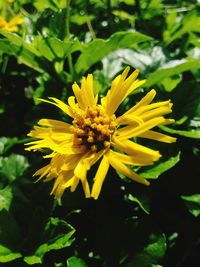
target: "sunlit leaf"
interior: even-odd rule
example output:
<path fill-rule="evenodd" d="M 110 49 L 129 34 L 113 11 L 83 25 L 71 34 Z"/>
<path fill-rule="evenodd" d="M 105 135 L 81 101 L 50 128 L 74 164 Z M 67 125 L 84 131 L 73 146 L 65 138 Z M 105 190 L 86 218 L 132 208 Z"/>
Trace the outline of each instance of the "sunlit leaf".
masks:
<path fill-rule="evenodd" d="M 5 188 L 0 190 L 0 211 L 4 209 L 8 211 L 11 205 L 11 204 L 13 197 L 12 191 L 11 187 L 8 186 L 6 187 Z"/>
<path fill-rule="evenodd" d="M 42 72 L 42 70 L 44 66 L 42 63 L 40 58 L 38 57 L 33 53 L 22 46 L 17 45 L 11 42 L 10 40 L 6 39 L 0 39 L 0 51 L 7 54 L 11 55 L 15 55 L 18 58 L 19 62 L 23 63 L 28 66 L 40 72 Z"/>
<path fill-rule="evenodd" d="M 92 15 L 83 15 L 75 14 L 73 15 L 72 15 L 70 19 L 71 21 L 72 22 L 80 26 L 88 22 L 89 21 L 91 21 L 96 17 Z"/>
<path fill-rule="evenodd" d="M 118 32 L 114 34 L 107 40 L 99 39 L 97 39 L 88 44 L 85 48 L 82 53 L 79 57 L 75 65 L 75 68 L 78 74 L 86 71 L 94 64 L 101 60 L 107 55 L 117 49 L 125 47 L 131 47 L 135 44 L 143 42 L 152 40 L 152 38 L 146 35 L 136 32 Z"/>
<path fill-rule="evenodd" d="M 185 130 L 176 130 L 163 125 L 158 127 L 160 128 L 164 131 L 168 133 L 175 134 L 186 137 L 190 138 L 199 139 L 200 137 L 200 130 L 189 130 L 191 131 L 187 130 L 189 131 Z"/>
<path fill-rule="evenodd" d="M 149 204 L 150 204 L 148 200 L 147 202 L 147 199 L 146 200 L 144 195 L 142 196 L 137 197 L 132 194 L 129 194 L 127 198 L 130 201 L 137 203 L 142 210 L 146 213 L 149 214 Z M 145 197 L 147 198 L 147 196 Z"/>
<path fill-rule="evenodd" d="M 1 137 L 0 140 L 0 155 L 2 155 L 10 149 L 13 145 L 17 143 L 18 139 L 14 137 L 15 138 Z"/>
<path fill-rule="evenodd" d="M 70 41 L 65 41 L 65 42 L 58 39 L 58 38 L 53 37 L 51 38 L 46 38 L 41 40 L 38 46 L 39 52 L 40 50 L 41 55 L 48 59 L 49 61 L 58 60 L 64 60 L 67 55 L 73 52 L 81 49 L 81 46 L 78 40 L 79 39 L 77 39 Z"/>
<path fill-rule="evenodd" d="M 74 257 L 70 257 L 67 261 L 67 267 L 87 267 L 88 265 L 80 258 L 73 256 Z"/>
<path fill-rule="evenodd" d="M 200 69 L 200 61 L 198 60 L 187 60 L 189 61 L 184 61 L 176 62 L 175 66 L 168 67 L 160 69 L 149 75 L 145 84 L 146 87 L 151 87 L 151 86 L 163 81 L 163 79 L 177 75 L 186 71 L 192 71 L 190 70 Z"/>
<path fill-rule="evenodd" d="M 182 80 L 182 75 L 175 75 L 173 76 L 164 78 L 161 83 L 164 87 L 165 91 L 169 92 L 173 91 L 176 87 Z"/>
<path fill-rule="evenodd" d="M 167 44 L 169 44 L 175 40 L 182 37 L 184 34 L 192 32 L 199 32 L 200 30 L 200 19 L 196 11 L 193 11 L 182 17 L 184 18 L 178 23 L 174 24 L 171 30 L 170 29 L 170 34 L 167 39 L 165 38 L 167 42 Z"/>
<path fill-rule="evenodd" d="M 21 176 L 28 167 L 29 165 L 27 158 L 21 155 L 15 154 L 11 154 L 10 156 L 2 158 L 0 158 L 0 176 L 6 178 L 10 181 L 12 181 L 18 177 L 19 176 Z"/>

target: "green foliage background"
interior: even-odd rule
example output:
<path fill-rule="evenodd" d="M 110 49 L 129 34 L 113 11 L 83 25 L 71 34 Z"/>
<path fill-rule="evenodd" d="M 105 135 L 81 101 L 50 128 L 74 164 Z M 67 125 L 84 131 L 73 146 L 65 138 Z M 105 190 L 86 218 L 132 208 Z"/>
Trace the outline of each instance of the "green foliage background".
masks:
<path fill-rule="evenodd" d="M 173 0 L 101 0 L 74 1 L 58 0 L 17 0 L 12 2 L 0 0 L 0 14 L 8 19 L 20 13 L 25 19 L 16 34 L 0 30 L 0 177 L 0 266 L 18 267 L 31 265 L 49 267 L 150 267 L 162 266 L 171 267 L 182 267 L 195 266 L 199 262 L 200 234 L 199 220 L 200 208 L 199 180 L 200 174 L 199 164 L 200 154 L 199 138 L 200 134 L 200 2 L 196 0 L 187 1 Z M 140 78 L 147 78 L 145 85 L 128 98 L 120 107 L 119 113 L 126 110 L 139 100 L 148 90 L 154 87 L 157 92 L 157 101 L 171 99 L 173 103 L 173 116 L 176 121 L 172 126 L 161 126 L 162 131 L 178 138 L 176 143 L 170 145 L 141 140 L 139 142 L 153 148 L 159 149 L 163 155 L 160 161 L 153 166 L 146 168 L 138 168 L 137 172 L 151 180 L 151 186 L 147 188 L 130 181 L 110 170 L 98 200 L 84 199 L 81 187 L 74 193 L 66 192 L 59 206 L 50 194 L 52 183 L 33 183 L 32 175 L 45 161 L 39 153 L 25 153 L 23 144 L 28 141 L 26 135 L 35 123 L 41 118 L 52 118 L 66 120 L 65 116 L 51 106 L 38 103 L 37 97 L 54 96 L 64 101 L 72 94 L 71 85 L 75 79 L 78 83 L 82 76 L 92 72 L 95 78 L 95 90 L 101 95 L 105 94 L 113 78 L 127 65 L 141 70 Z"/>

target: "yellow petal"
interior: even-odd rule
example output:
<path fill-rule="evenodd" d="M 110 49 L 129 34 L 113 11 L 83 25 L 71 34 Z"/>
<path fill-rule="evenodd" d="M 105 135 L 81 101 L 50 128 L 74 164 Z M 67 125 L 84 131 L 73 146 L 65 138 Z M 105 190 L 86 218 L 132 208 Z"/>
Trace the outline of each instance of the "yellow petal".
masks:
<path fill-rule="evenodd" d="M 71 186 L 70 190 L 72 191 L 70 192 L 74 192 L 79 182 L 79 180 L 75 175 L 72 180 Z"/>
<path fill-rule="evenodd" d="M 151 104 L 144 106 L 142 106 L 130 114 L 138 115 L 136 116 L 140 115 L 140 116 L 152 111 L 156 110 L 160 108 L 166 108 L 171 111 L 172 103 L 171 105 L 170 100 L 166 101 L 164 101 Z"/>
<path fill-rule="evenodd" d="M 70 130 L 72 125 L 65 122 L 51 119 L 41 119 L 38 121 L 38 125 L 45 126 L 47 126 L 57 128 L 63 128 L 68 131 Z"/>
<path fill-rule="evenodd" d="M 129 114 L 126 116 L 121 116 L 116 119 L 117 126 L 118 125 L 125 125 L 127 124 L 132 126 L 141 125 L 144 123 L 142 119 L 138 116 L 130 115 Z"/>
<path fill-rule="evenodd" d="M 109 95 L 105 98 L 107 98 L 106 103 L 106 111 L 108 115 L 112 115 L 116 110 L 120 104 L 125 98 L 125 97 L 135 89 L 139 87 L 143 82 L 144 81 L 135 81 L 136 77 L 137 78 L 139 72 L 140 71 L 136 70 L 126 79 L 128 72 L 130 68 L 127 67 L 122 74 L 119 79 L 112 84 Z"/>
<path fill-rule="evenodd" d="M 79 179 L 75 176 L 72 177 L 72 178 L 63 184 L 62 185 L 63 190 L 64 190 L 69 187 L 71 187 L 70 190 L 72 192 L 74 192 L 79 182 Z"/>
<path fill-rule="evenodd" d="M 170 143 L 176 142 L 176 138 L 160 133 L 154 131 L 148 130 L 150 131 L 147 131 L 139 136 L 139 137 L 146 138 L 159 141 L 161 142 Z"/>
<path fill-rule="evenodd" d="M 142 177 L 138 175 L 134 172 L 131 170 L 124 164 L 119 160 L 115 160 L 117 159 L 111 155 L 113 154 L 108 154 L 108 159 L 113 168 L 115 169 L 124 175 L 139 183 L 146 185 L 148 185 L 150 184 L 147 180 Z"/>
<path fill-rule="evenodd" d="M 86 155 L 84 155 L 82 159 L 81 158 L 77 165 L 74 171 L 74 175 L 79 179 L 81 180 L 85 195 L 86 198 L 90 197 L 90 190 L 89 185 L 87 180 L 87 176 L 88 166 L 86 162 L 84 162 L 84 158 L 88 156 Z"/>
<path fill-rule="evenodd" d="M 151 165 L 153 162 L 152 158 L 150 157 L 140 156 L 136 155 L 127 155 L 110 150 L 109 152 L 112 157 L 116 159 L 116 161 L 119 160 L 123 163 L 128 165 L 139 166 Z"/>
<path fill-rule="evenodd" d="M 94 95 L 93 82 L 93 76 L 92 74 L 88 74 L 87 78 L 86 79 L 86 89 L 85 96 L 87 103 L 88 107 L 89 105 L 90 107 L 95 106 L 96 103 Z"/>
<path fill-rule="evenodd" d="M 153 89 L 148 93 L 135 105 L 125 113 L 121 116 L 125 116 L 129 114 L 129 115 L 134 113 L 135 111 L 144 106 L 147 106 L 154 98 L 156 94 L 156 91 Z"/>
<path fill-rule="evenodd" d="M 52 139 L 59 142 L 68 141 L 72 141 L 74 137 L 74 134 L 70 133 L 68 133 L 65 131 L 61 129 L 61 131 L 58 127 L 58 129 L 47 128 L 35 126 L 34 129 L 27 135 L 29 136 L 40 139 Z"/>
<path fill-rule="evenodd" d="M 9 27 L 16 26 L 14 25 L 22 24 L 24 21 L 24 19 L 18 16 L 15 16 L 15 17 L 11 19 L 8 23 Z"/>
<path fill-rule="evenodd" d="M 50 169 L 51 169 L 51 165 L 49 164 L 45 166 L 36 171 L 33 176 L 40 176 L 37 180 L 36 182 L 40 180 L 49 173 Z"/>
<path fill-rule="evenodd" d="M 82 96 L 81 94 L 81 90 L 77 83 L 75 82 L 72 86 L 73 91 L 75 96 L 78 103 L 78 105 L 81 109 L 85 110 L 86 107 Z"/>
<path fill-rule="evenodd" d="M 72 117 L 73 117 L 73 114 L 70 107 L 66 104 L 58 99 L 51 97 L 49 97 L 50 100 L 51 98 L 54 102 L 47 100 L 39 98 L 37 99 L 43 102 L 51 104 L 56 106 L 62 110 L 63 112 Z"/>
<path fill-rule="evenodd" d="M 154 109 L 141 115 L 140 114 L 141 119 L 144 119 L 142 120 L 147 121 L 151 119 L 156 117 L 165 115 L 172 112 L 171 108 L 167 107 L 159 107 L 161 108 Z"/>
<path fill-rule="evenodd" d="M 102 186 L 102 185 L 104 181 L 109 168 L 109 163 L 108 159 L 104 156 L 99 166 L 94 179 L 94 183 L 92 188 L 91 197 L 94 197 L 92 198 L 97 199 L 100 193 Z"/>
<path fill-rule="evenodd" d="M 58 200 L 59 199 L 60 199 L 65 189 L 65 188 L 66 187 L 62 186 L 72 179 L 73 175 L 73 171 L 69 171 L 67 172 L 63 172 L 59 175 L 56 177 L 53 188 L 50 194 L 54 194 Z"/>
<path fill-rule="evenodd" d="M 157 161 L 160 157 L 161 156 L 159 152 L 146 147 L 136 143 L 129 140 L 124 140 L 122 141 L 120 140 L 116 137 L 114 137 L 112 141 L 113 141 L 113 146 L 122 151 L 128 154 L 137 156 L 137 155 L 142 157 L 144 156 L 149 157 L 150 160 Z"/>
<path fill-rule="evenodd" d="M 68 99 L 68 103 L 70 107 L 71 107 L 74 112 L 76 112 L 77 109 L 78 111 L 78 106 L 76 102 L 75 101 L 75 97 L 74 96 L 70 96 Z"/>
<path fill-rule="evenodd" d="M 64 162 L 61 167 L 61 170 L 66 171 L 74 169 L 75 167 L 78 163 L 80 159 L 80 155 L 78 153 L 78 155 L 76 154 L 72 155 L 74 154 L 70 155 L 72 154 L 65 156 Z"/>
<path fill-rule="evenodd" d="M 43 140 L 39 140 L 27 143 L 27 144 L 24 145 L 28 145 L 30 146 L 24 149 L 28 151 L 35 150 L 37 150 L 43 148 L 48 148 L 55 152 L 65 155 L 74 154 L 81 154 L 85 152 L 84 147 L 80 147 L 76 145 L 73 144 L 73 142 L 61 142 L 57 143 L 50 139 L 45 140 L 45 139 Z"/>
<path fill-rule="evenodd" d="M 119 135 L 119 139 L 121 140 L 128 139 L 134 137 L 136 137 L 140 135 L 146 131 L 150 129 L 155 127 L 156 126 L 165 122 L 165 118 L 163 117 L 156 117 L 158 118 L 154 118 L 148 121 L 143 124 L 136 127 L 128 126 L 118 129 L 117 134 Z"/>
<path fill-rule="evenodd" d="M 136 80 L 131 86 L 128 90 L 125 96 L 124 95 L 124 99 L 122 101 L 134 90 L 139 87 L 143 85 L 146 81 L 147 80 Z"/>

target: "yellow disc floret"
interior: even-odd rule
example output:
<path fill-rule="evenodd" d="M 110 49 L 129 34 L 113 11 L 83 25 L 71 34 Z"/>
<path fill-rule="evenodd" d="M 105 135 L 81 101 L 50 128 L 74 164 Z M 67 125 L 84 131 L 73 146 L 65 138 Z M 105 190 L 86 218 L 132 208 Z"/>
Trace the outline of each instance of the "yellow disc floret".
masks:
<path fill-rule="evenodd" d="M 116 128 L 115 115 L 109 116 L 106 114 L 104 108 L 101 106 L 96 106 L 94 107 L 89 107 L 84 111 L 75 114 L 73 122 L 74 139 L 74 143 L 79 145 L 84 146 L 89 150 L 93 151 L 93 152 L 101 150 L 101 149 L 110 147 L 111 136 L 112 136 Z"/>

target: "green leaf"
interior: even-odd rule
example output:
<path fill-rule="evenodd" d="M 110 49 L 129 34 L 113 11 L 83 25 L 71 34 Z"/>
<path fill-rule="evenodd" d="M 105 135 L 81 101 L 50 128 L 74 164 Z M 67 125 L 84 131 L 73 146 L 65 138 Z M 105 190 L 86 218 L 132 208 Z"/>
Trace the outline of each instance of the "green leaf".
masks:
<path fill-rule="evenodd" d="M 80 26 L 88 22 L 93 20 L 95 17 L 96 16 L 90 15 L 83 15 L 75 14 L 71 16 L 70 20 L 71 22 Z"/>
<path fill-rule="evenodd" d="M 25 40 L 24 40 L 19 36 L 17 34 L 5 31 L 0 31 L 0 34 L 7 38 L 7 40 L 9 40 L 14 44 L 20 47 L 22 47 L 26 49 L 37 56 L 39 56 L 39 54 L 36 48 L 30 43 L 26 43 Z"/>
<path fill-rule="evenodd" d="M 174 76 L 164 78 L 161 83 L 163 85 L 166 92 L 170 92 L 173 91 L 182 80 L 182 75 L 180 74 L 178 75 L 172 75 Z"/>
<path fill-rule="evenodd" d="M 62 59 L 64 57 L 64 53 L 63 42 L 60 40 L 56 38 L 46 38 L 41 40 L 38 46 L 39 51 L 41 54 L 42 55 L 50 61 L 54 60 L 55 59 Z"/>
<path fill-rule="evenodd" d="M 186 202 L 186 206 L 187 206 L 189 211 L 193 216 L 198 217 L 200 214 L 200 194 L 195 194 L 187 196 L 182 195 L 181 198 Z"/>
<path fill-rule="evenodd" d="M 40 61 L 40 58 L 38 57 L 33 53 L 22 46 L 17 45 L 12 43 L 10 40 L 4 39 L 0 39 L 0 51 L 9 55 L 13 55 L 17 57 L 19 61 L 20 62 L 40 72 L 42 72 L 42 69 L 43 67 Z"/>
<path fill-rule="evenodd" d="M 8 211 L 10 207 L 13 197 L 12 190 L 10 186 L 5 187 L 4 189 L 0 190 L 0 211 L 4 209 Z"/>
<path fill-rule="evenodd" d="M 27 158 L 21 155 L 16 154 L 12 154 L 8 157 L 1 157 L 0 160 L 0 176 L 7 178 L 9 181 L 13 181 L 15 179 L 19 176 L 21 176 L 28 167 L 29 165 Z"/>
<path fill-rule="evenodd" d="M 156 71 L 149 75 L 145 84 L 145 87 L 150 87 L 163 81 L 163 79 L 177 75 L 186 71 L 190 71 L 192 70 L 199 69 L 200 67 L 200 61 L 193 59 L 195 60 L 190 60 L 183 62 L 181 59 L 179 63 L 177 61 L 175 66 L 172 65 L 171 67 L 163 68 Z"/>
<path fill-rule="evenodd" d="M 9 55 L 13 55 L 16 56 L 19 62 L 24 64 L 32 68 L 37 71 L 42 72 L 44 72 L 45 69 L 48 73 L 48 71 L 52 71 L 48 64 L 41 58 L 41 54 L 40 53 L 32 43 L 27 43 L 19 36 L 13 33 L 6 32 L 0 30 L 0 34 L 7 38 L 5 39 L 0 39 L 0 51 Z"/>
<path fill-rule="evenodd" d="M 114 13 L 112 14 L 118 17 L 122 20 L 127 20 L 131 22 L 132 24 L 135 20 L 135 17 L 131 14 L 130 14 L 127 12 L 120 10 L 115 10 L 111 13 Z"/>
<path fill-rule="evenodd" d="M 183 18 L 179 23 L 175 23 L 173 27 L 170 29 L 170 35 L 167 35 L 168 38 L 167 39 L 165 38 L 167 42 L 167 45 L 174 41 L 175 40 L 182 37 L 185 34 L 193 32 L 200 32 L 200 19 L 198 14 L 194 11 L 189 13 L 185 16 L 183 16 Z"/>
<path fill-rule="evenodd" d="M 74 52 L 82 49 L 81 46 L 81 45 L 78 39 L 75 39 L 71 41 L 62 41 L 57 38 L 53 37 L 49 38 L 46 38 L 41 40 L 38 45 L 39 52 L 40 52 L 42 56 L 43 56 L 50 61 L 57 60 L 63 60 L 67 57 L 66 56 Z"/>
<path fill-rule="evenodd" d="M 89 266 L 80 258 L 78 258 L 74 256 L 72 257 L 70 257 L 67 261 L 67 267 L 85 267 Z"/>
<path fill-rule="evenodd" d="M 131 47 L 135 44 L 146 41 L 148 41 L 152 40 L 152 38 L 146 35 L 136 32 L 118 32 L 114 34 L 107 40 L 100 39 L 96 39 L 88 44 L 85 48 L 82 53 L 79 57 L 75 65 L 76 72 L 80 74 L 86 71 L 93 65 L 104 58 L 105 56 L 114 51 L 120 48 L 127 47 Z"/>
<path fill-rule="evenodd" d="M 43 258 L 46 253 L 52 250 L 58 250 L 67 247 L 71 245 L 73 241 L 71 238 L 75 231 L 73 227 L 65 222 L 64 220 L 61 220 L 57 218 L 50 218 L 45 228 L 43 239 L 38 247 L 33 253 L 34 254 L 24 257 L 24 261 L 28 264 L 32 265 L 33 264 L 42 263 Z"/>
<path fill-rule="evenodd" d="M 0 262 L 5 263 L 5 262 L 9 262 L 22 256 L 19 252 L 20 240 L 19 230 L 15 221 L 11 215 L 5 209 L 0 212 Z"/>
<path fill-rule="evenodd" d="M 9 150 L 12 146 L 16 144 L 18 140 L 16 137 L 11 138 L 5 137 L 1 137 L 0 140 L 0 155 L 2 155 L 8 151 L 6 150 Z"/>
<path fill-rule="evenodd" d="M 53 10 L 53 11 L 57 11 L 58 7 L 56 6 L 55 1 L 47 0 L 35 0 L 34 3 L 34 5 L 38 11 L 42 12 L 46 9 L 49 8 Z"/>
<path fill-rule="evenodd" d="M 171 134 L 175 134 L 186 137 L 190 138 L 199 139 L 200 137 L 200 130 L 193 130 L 189 131 L 183 130 L 177 130 L 170 128 L 166 126 L 161 125 L 160 127 L 159 125 L 159 128 L 166 132 Z"/>
<path fill-rule="evenodd" d="M 166 250 L 167 246 L 166 245 L 166 239 L 164 234 L 155 234 L 153 233 L 149 235 L 148 239 L 148 243 L 144 246 L 143 250 L 140 251 L 136 253 L 132 260 L 130 260 L 128 264 L 125 266 L 130 267 L 144 267 L 151 266 L 151 264 L 154 264 L 159 263 L 160 260 L 164 257 Z"/>
<path fill-rule="evenodd" d="M 180 151 L 177 155 L 173 156 L 168 159 L 164 161 L 160 161 L 152 166 L 152 167 L 145 167 L 142 169 L 146 169 L 146 170 L 139 173 L 142 177 L 149 179 L 156 179 L 163 173 L 170 169 L 178 163 L 180 159 Z"/>
<path fill-rule="evenodd" d="M 12 250 L 2 245 L 0 245 L 0 262 L 3 263 L 9 262 L 19 258 L 22 257 L 21 253 L 12 251 Z"/>
<path fill-rule="evenodd" d="M 138 197 L 134 196 L 131 194 L 129 194 L 127 198 L 129 200 L 138 204 L 141 209 L 146 213 L 149 214 L 150 210 L 149 200 L 148 202 L 147 197 L 148 196 L 143 195 L 142 197 L 142 195 Z"/>

